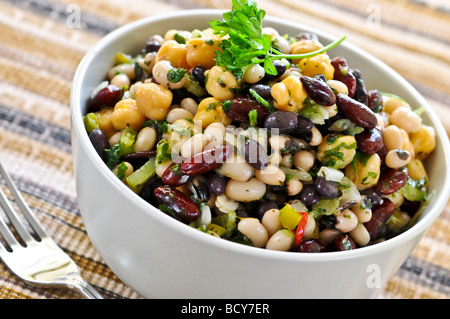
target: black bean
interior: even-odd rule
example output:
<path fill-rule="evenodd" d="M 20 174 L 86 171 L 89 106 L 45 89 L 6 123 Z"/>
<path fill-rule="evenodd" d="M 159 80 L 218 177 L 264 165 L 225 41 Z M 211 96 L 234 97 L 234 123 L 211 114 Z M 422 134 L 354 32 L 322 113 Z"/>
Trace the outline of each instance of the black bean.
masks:
<path fill-rule="evenodd" d="M 250 89 L 254 90 L 256 93 L 264 99 L 267 100 L 271 99 L 271 89 L 269 85 L 261 84 L 255 84 L 251 86 Z"/>
<path fill-rule="evenodd" d="M 366 207 L 370 207 L 375 206 L 381 204 L 382 200 L 382 199 L 381 195 L 377 192 L 376 192 L 374 188 L 367 188 L 369 189 L 362 190 L 360 191 L 361 195 L 365 195 L 366 196 L 365 201 L 365 205 Z"/>
<path fill-rule="evenodd" d="M 276 202 L 271 200 L 267 200 L 269 201 L 264 201 L 259 204 L 258 209 L 258 217 L 261 218 L 262 218 L 265 212 L 271 209 L 278 209 L 278 206 Z"/>
<path fill-rule="evenodd" d="M 158 35 L 154 35 L 149 38 L 146 43 L 145 52 L 148 53 L 153 52 L 157 52 L 161 47 L 164 40 L 161 36 Z"/>
<path fill-rule="evenodd" d="M 197 66 L 192 69 L 191 73 L 194 79 L 200 83 L 201 85 L 205 85 L 205 73 L 206 69 L 201 66 Z"/>
<path fill-rule="evenodd" d="M 106 162 L 107 156 L 105 149 L 110 149 L 110 144 L 109 140 L 102 130 L 98 129 L 93 129 L 89 134 L 89 138 L 95 149 L 104 162 Z"/>
<path fill-rule="evenodd" d="M 361 72 L 357 69 L 353 69 L 352 72 L 356 80 L 356 87 L 355 92 L 352 98 L 362 103 L 367 106 L 368 104 L 368 99 L 369 101 L 368 95 L 363 78 L 362 77 Z"/>
<path fill-rule="evenodd" d="M 267 72 L 261 81 L 261 82 L 265 82 L 274 80 L 278 78 L 283 75 L 286 71 L 286 64 L 285 64 L 280 60 L 274 60 L 272 62 L 276 70 L 276 74 L 275 75 L 267 74 Z"/>
<path fill-rule="evenodd" d="M 334 214 L 329 214 L 331 215 L 323 215 L 318 219 L 319 225 L 325 228 L 335 228 L 336 220 L 337 222 L 336 217 Z"/>
<path fill-rule="evenodd" d="M 300 79 L 309 97 L 316 103 L 323 106 L 329 106 L 334 105 L 336 101 L 336 97 L 334 93 L 327 83 L 315 78 L 305 76 L 301 76 Z"/>
<path fill-rule="evenodd" d="M 310 133 L 313 127 L 313 122 L 309 119 L 301 116 L 297 116 L 297 124 L 295 130 L 291 133 L 294 135 L 300 135 L 298 136 L 304 135 Z"/>
<path fill-rule="evenodd" d="M 241 151 L 245 159 L 250 165 L 256 169 L 261 170 L 268 166 L 269 161 L 269 157 L 264 149 L 260 145 L 258 142 L 250 138 L 245 140 L 242 144 Z"/>
<path fill-rule="evenodd" d="M 306 239 L 305 241 L 304 239 L 296 249 L 297 252 L 314 253 L 326 252 L 330 250 L 329 249 L 328 245 L 324 242 L 318 239 Z"/>
<path fill-rule="evenodd" d="M 313 184 L 306 184 L 301 191 L 297 196 L 299 200 L 303 202 L 306 206 L 311 206 L 315 204 L 320 201 L 320 196 L 316 189 L 315 185 Z"/>
<path fill-rule="evenodd" d="M 315 184 L 317 192 L 322 196 L 328 199 L 333 199 L 339 196 L 340 191 L 339 190 L 338 183 L 334 181 L 328 181 L 324 179 L 321 177 L 317 177 Z"/>
<path fill-rule="evenodd" d="M 278 129 L 280 134 L 289 134 L 295 130 L 298 122 L 297 117 L 298 117 L 295 113 L 288 111 L 283 111 L 279 110 L 272 113 L 267 116 L 264 123 L 264 127 L 270 129 Z"/>
<path fill-rule="evenodd" d="M 218 196 L 223 194 L 225 191 L 228 180 L 228 178 L 215 172 L 213 172 L 207 176 L 207 182 L 210 192 Z"/>

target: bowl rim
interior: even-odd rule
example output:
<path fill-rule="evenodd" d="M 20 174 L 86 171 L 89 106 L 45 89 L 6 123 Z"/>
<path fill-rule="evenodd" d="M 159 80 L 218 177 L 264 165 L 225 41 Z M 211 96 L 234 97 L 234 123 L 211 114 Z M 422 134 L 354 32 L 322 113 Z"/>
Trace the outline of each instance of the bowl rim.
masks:
<path fill-rule="evenodd" d="M 336 251 L 317 254 L 306 254 L 260 249 L 214 237 L 175 220 L 147 202 L 119 181 L 115 175 L 106 166 L 99 156 L 92 156 L 91 158 L 101 174 L 120 192 L 124 192 L 128 196 L 136 198 L 135 204 L 142 208 L 142 213 L 148 214 L 152 209 L 152 216 L 175 230 L 220 249 L 231 250 L 239 253 L 261 258 L 309 262 L 347 259 L 376 254 L 391 249 L 410 241 L 415 237 L 424 233 L 441 213 L 447 202 L 443 200 L 450 197 L 450 183 L 446 184 L 444 189 L 437 195 L 441 199 L 432 207 L 426 209 L 424 214 L 411 228 L 388 240 L 372 245 L 348 251 Z M 214 18 L 226 11 L 217 9 L 190 9 L 143 18 L 124 25 L 114 30 L 99 40 L 85 55 L 80 62 L 73 78 L 70 97 L 71 130 L 80 140 L 80 145 L 89 154 L 95 154 L 95 150 L 89 140 L 84 128 L 80 96 L 84 76 L 93 60 L 103 47 L 135 29 L 163 20 L 181 17 Z M 420 101 L 425 108 L 436 131 L 436 136 L 447 136 L 442 124 L 430 105 L 415 88 L 393 69 L 377 58 L 346 40 L 340 45 L 373 62 L 396 78 L 399 83 L 407 88 L 416 100 Z M 331 34 L 316 28 L 293 21 L 287 20 L 267 14 L 264 21 L 270 24 L 278 24 L 302 30 L 309 30 L 322 37 L 330 39 L 336 39 Z M 450 144 L 442 141 L 443 151 L 446 162 L 450 163 Z M 450 170 L 447 169 L 446 179 L 450 179 Z"/>

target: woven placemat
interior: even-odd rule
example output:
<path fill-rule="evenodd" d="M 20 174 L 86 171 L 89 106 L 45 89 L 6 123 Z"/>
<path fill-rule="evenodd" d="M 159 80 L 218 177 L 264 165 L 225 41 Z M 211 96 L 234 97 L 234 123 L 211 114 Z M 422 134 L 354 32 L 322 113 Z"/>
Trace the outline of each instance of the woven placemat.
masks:
<path fill-rule="evenodd" d="M 140 18 L 168 12 L 196 8 L 230 8 L 229 1 L 199 0 L 138 0 L 125 2 L 117 0 L 0 0 L 0 157 L 39 219 L 56 241 L 79 265 L 83 276 L 107 298 L 141 298 L 138 294 L 125 284 L 110 270 L 89 240 L 78 209 L 72 165 L 70 133 L 69 100 L 71 81 L 78 64 L 86 52 L 104 35 L 122 25 Z M 381 0 L 377 1 L 327 0 L 320 1 L 262 0 L 258 4 L 269 14 L 304 23 L 336 35 L 347 34 L 350 41 L 377 56 L 399 72 L 419 90 L 439 114 L 448 133 L 450 114 L 450 59 L 449 53 L 450 10 L 446 1 Z M 450 298 L 450 203 L 442 213 L 401 268 L 383 289 L 376 294 L 375 298 Z M 40 289 L 29 286 L 18 280 L 0 263 L 0 299 L 79 298 L 74 293 L 59 289 Z"/>

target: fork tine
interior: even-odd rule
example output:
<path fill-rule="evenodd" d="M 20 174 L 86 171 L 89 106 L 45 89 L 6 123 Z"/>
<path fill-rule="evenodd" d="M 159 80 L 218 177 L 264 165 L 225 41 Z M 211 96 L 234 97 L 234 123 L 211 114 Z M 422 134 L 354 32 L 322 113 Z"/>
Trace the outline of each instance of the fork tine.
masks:
<path fill-rule="evenodd" d="M 0 161 L 0 173 L 4 179 L 18 205 L 24 216 L 31 226 L 41 239 L 47 237 L 49 237 L 45 230 L 42 227 L 25 201 L 22 196 L 9 174 L 4 168 L 3 164 Z M 35 240 L 24 226 L 20 220 L 18 216 L 12 207 L 3 191 L 0 188 L 0 202 L 5 211 L 10 219 L 11 222 L 23 240 L 27 243 Z"/>
<path fill-rule="evenodd" d="M 0 233 L 6 242 L 11 248 L 12 249 L 16 246 L 20 245 L 20 244 L 16 239 L 5 222 L 1 216 L 0 217 Z M 0 243 L 1 247 L 0 252 L 4 252 L 6 249 Z M 3 193 L 1 189 L 0 190 Z"/>

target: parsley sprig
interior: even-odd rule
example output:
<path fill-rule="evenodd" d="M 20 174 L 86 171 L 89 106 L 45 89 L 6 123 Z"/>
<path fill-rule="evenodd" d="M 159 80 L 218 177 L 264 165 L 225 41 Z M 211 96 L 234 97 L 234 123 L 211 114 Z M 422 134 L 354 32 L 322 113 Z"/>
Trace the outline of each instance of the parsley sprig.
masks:
<path fill-rule="evenodd" d="M 338 45 L 347 38 L 346 36 L 316 51 L 303 54 L 284 54 L 273 46 L 269 36 L 262 33 L 262 23 L 266 13 L 263 9 L 258 9 L 256 2 L 252 0 L 232 0 L 232 10 L 223 14 L 223 20 L 212 19 L 210 22 L 211 29 L 217 34 L 223 38 L 228 35 L 228 38 L 223 39 L 220 44 L 221 51 L 217 51 L 215 60 L 217 65 L 225 67 L 234 74 L 241 77 L 249 65 L 263 63 L 265 72 L 272 75 L 276 75 L 277 71 L 272 61 L 284 58 L 289 59 L 300 59 L 316 55 L 327 51 Z"/>

